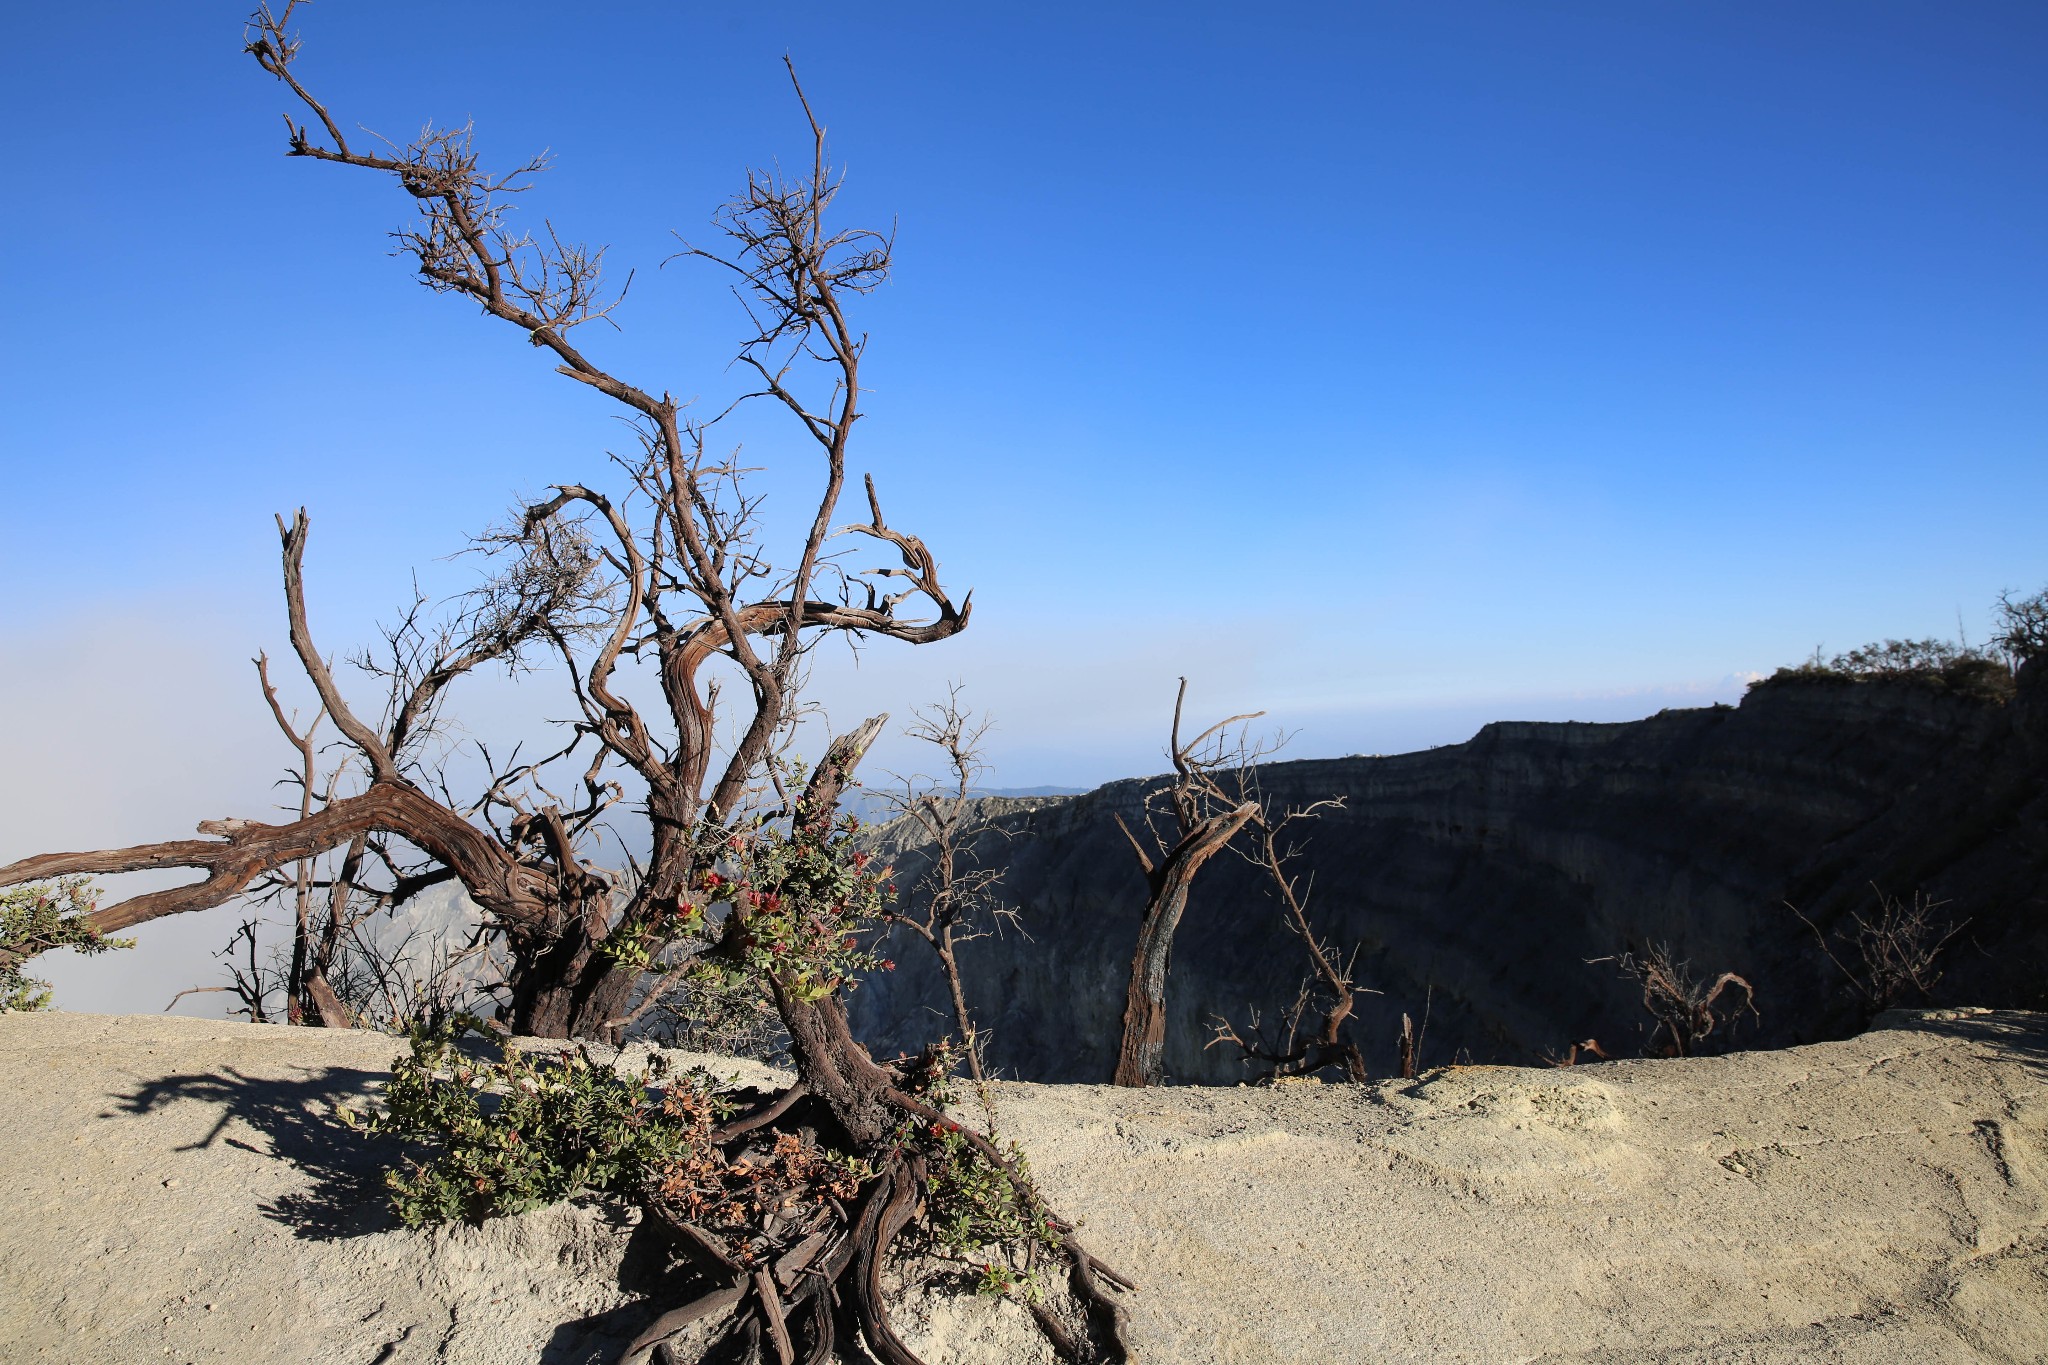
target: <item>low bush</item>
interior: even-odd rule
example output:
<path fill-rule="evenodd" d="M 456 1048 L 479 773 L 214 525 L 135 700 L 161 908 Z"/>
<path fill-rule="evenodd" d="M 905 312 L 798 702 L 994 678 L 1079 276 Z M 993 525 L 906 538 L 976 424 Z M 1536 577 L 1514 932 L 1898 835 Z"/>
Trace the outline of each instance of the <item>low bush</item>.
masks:
<path fill-rule="evenodd" d="M 948 1123 L 906 1124 L 899 1139 L 919 1152 L 929 1168 L 928 1206 L 918 1232 L 919 1249 L 935 1259 L 953 1264 L 978 1293 L 997 1295 L 1015 1292 L 1035 1303 L 1043 1290 L 1036 1270 L 1060 1245 L 1059 1225 L 1034 1195 L 1026 1157 L 1014 1143 L 1007 1149 L 1005 1165 L 993 1162 L 956 1126 Z M 953 1104 L 955 1046 L 946 1041 L 925 1052 L 916 1085 L 922 1099 L 941 1111 Z M 988 1086 L 974 1086 L 993 1125 L 994 1113 Z"/>
<path fill-rule="evenodd" d="M 470 1057 L 446 1031 L 413 1033 L 411 1055 L 397 1062 L 378 1113 L 340 1112 L 345 1123 L 411 1143 L 416 1153 L 385 1176 L 395 1212 L 409 1227 L 507 1216 L 579 1195 L 610 1195 L 638 1201 L 664 1223 L 683 1230 L 694 1248 L 747 1271 L 773 1260 L 829 1206 L 854 1204 L 878 1176 L 870 1164 L 820 1143 L 810 1130 L 753 1126 L 741 1114 L 747 1092 L 726 1090 L 705 1070 L 674 1071 L 657 1052 L 637 1075 L 592 1060 L 586 1051 L 536 1055 L 505 1044 L 495 1062 Z M 1060 1245 L 1061 1227 L 1032 1194 L 1021 1155 L 1011 1148 L 1006 1164 L 991 1161 L 945 1113 L 953 1056 L 934 1048 L 914 1080 L 912 1093 L 936 1118 L 904 1120 L 893 1145 L 915 1155 L 929 1173 L 928 1194 L 914 1241 L 980 1292 L 1038 1298 L 1035 1268 Z"/>
<path fill-rule="evenodd" d="M 475 1060 L 459 1050 L 450 1031 L 412 1033 L 412 1054 L 395 1065 L 381 1111 L 361 1121 L 368 1130 L 396 1136 L 429 1149 L 428 1154 L 386 1174 L 395 1210 L 409 1226 L 457 1220 L 472 1222 L 512 1214 L 583 1193 L 632 1193 L 652 1178 L 656 1170 L 688 1154 L 700 1109 L 715 1116 L 718 1107 L 707 1075 L 664 1076 L 658 1060 L 649 1072 L 635 1077 L 592 1062 L 582 1050 L 561 1057 L 523 1053 L 507 1044 L 497 1062 Z"/>

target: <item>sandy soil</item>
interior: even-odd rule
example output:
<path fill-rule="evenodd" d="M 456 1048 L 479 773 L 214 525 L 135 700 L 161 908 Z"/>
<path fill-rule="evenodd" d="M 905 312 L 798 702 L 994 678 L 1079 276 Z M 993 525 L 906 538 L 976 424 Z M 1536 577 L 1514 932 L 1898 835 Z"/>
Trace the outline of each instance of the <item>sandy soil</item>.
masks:
<path fill-rule="evenodd" d="M 1559 1071 L 1472 1067 L 1374 1086 L 1119 1091 L 1095 1087 L 1000 1086 L 1002 1127 L 1024 1143 L 1055 1205 L 1083 1220 L 1090 1244 L 1143 1286 L 1128 1300 L 1143 1361 L 2031 1362 L 2048 1356 L 2048 1019 L 2024 1014 L 1897 1014 L 1851 1042 L 1701 1061 L 1617 1063 Z M 171 1018 L 0 1015 L 0 1362 L 465 1364 L 606 1362 L 652 1313 L 662 1265 L 628 1220 L 598 1207 L 559 1207 L 473 1229 L 416 1233 L 392 1226 L 374 1180 L 389 1151 L 327 1122 L 330 1103 L 373 1087 L 400 1046 L 388 1038 Z M 1022 1357 L 1016 1325 L 982 1307 L 922 1302 L 904 1314 L 928 1358 L 1006 1364 Z"/>

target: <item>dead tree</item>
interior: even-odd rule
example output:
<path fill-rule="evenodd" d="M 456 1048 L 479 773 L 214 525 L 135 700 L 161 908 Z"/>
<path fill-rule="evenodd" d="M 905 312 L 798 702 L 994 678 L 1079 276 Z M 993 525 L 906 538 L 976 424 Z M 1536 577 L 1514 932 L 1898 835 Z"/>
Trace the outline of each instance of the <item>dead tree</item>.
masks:
<path fill-rule="evenodd" d="M 1854 911 L 1839 932 L 1846 952 L 1856 958 L 1854 967 L 1843 960 L 1820 927 L 1796 906 L 1786 905 L 1815 936 L 1823 953 L 1843 975 L 1868 1018 L 1910 999 L 1931 1003 L 1933 989 L 1943 974 L 1939 960 L 1970 921 L 1957 922 L 1940 913 L 1948 902 L 1933 899 L 1926 891 L 1917 891 L 1908 901 L 1893 897 L 1874 884 L 1870 885 L 1878 905 L 1874 912 Z"/>
<path fill-rule="evenodd" d="M 343 947 L 351 879 L 335 882 L 327 888 L 325 925 L 316 925 L 316 859 L 302 858 L 293 863 L 288 880 L 274 882 L 277 895 L 290 894 L 293 916 L 293 938 L 283 989 L 287 1022 L 297 1024 L 315 1021 L 326 1027 L 351 1027 L 352 1017 L 329 982 Z M 288 717 L 269 675 L 267 655 L 260 654 L 254 662 L 263 694 L 276 724 L 297 753 L 299 763 L 288 779 L 299 789 L 298 819 L 308 821 L 316 804 L 331 803 L 344 768 L 340 764 L 330 773 L 324 791 L 320 788 L 315 734 L 327 714 L 323 704 L 301 733 L 295 715 Z M 343 860 L 360 866 L 359 850 L 353 860 Z"/>
<path fill-rule="evenodd" d="M 1233 726 L 1256 718 L 1264 712 L 1229 717 L 1184 744 L 1180 737 L 1186 682 L 1183 676 L 1177 693 L 1169 749 L 1175 775 L 1146 804 L 1145 825 L 1155 847 L 1150 852 L 1119 815 L 1117 822 L 1134 851 L 1146 881 L 1148 895 L 1133 956 L 1113 1084 L 1134 1087 L 1158 1084 L 1162 1080 L 1165 1024 L 1164 996 L 1173 939 L 1186 907 L 1192 880 L 1205 862 L 1224 847 L 1258 813 L 1257 801 L 1228 802 L 1212 775 L 1228 758 L 1210 742 Z M 1160 804 L 1171 808 L 1171 825 L 1156 818 Z"/>
<path fill-rule="evenodd" d="M 1338 1069 L 1347 1081 L 1362 1082 L 1368 1079 L 1363 1054 L 1348 1033 L 1360 988 L 1355 983 L 1352 962 L 1335 943 L 1317 934 L 1306 912 L 1309 888 L 1293 866 L 1302 850 L 1287 834 L 1290 826 L 1344 804 L 1342 797 L 1328 798 L 1272 813 L 1257 785 L 1257 772 L 1249 756 L 1237 766 L 1235 791 L 1251 796 L 1258 807 L 1246 826 L 1251 846 L 1242 853 L 1258 870 L 1282 906 L 1284 926 L 1306 947 L 1312 968 L 1272 1037 L 1265 1035 L 1256 1010 L 1244 1030 L 1221 1018 L 1214 1020 L 1209 1046 L 1227 1045 L 1236 1048 L 1245 1060 L 1261 1067 L 1261 1080 L 1311 1075 L 1326 1069 Z M 1302 1027 L 1312 1010 L 1318 1019 L 1312 1030 Z"/>
<path fill-rule="evenodd" d="M 507 953 L 505 1020 L 522 1034 L 601 1037 L 616 1033 L 649 966 L 672 952 L 720 953 L 751 964 L 776 893 L 720 902 L 720 868 L 752 830 L 782 827 L 816 839 L 882 718 L 839 736 L 802 788 L 790 791 L 775 757 L 796 715 L 804 656 L 819 638 L 842 633 L 925 645 L 965 628 L 971 602 L 952 598 L 924 541 L 887 523 L 871 478 L 863 516 L 836 526 L 862 400 L 866 341 L 846 310 L 888 276 L 892 241 L 883 234 L 827 226 L 839 183 L 825 155 L 825 131 L 802 96 L 813 153 L 803 175 L 755 171 L 718 217 L 728 252 L 688 251 L 728 271 L 751 322 L 736 359 L 752 386 L 739 400 L 778 407 L 813 449 L 818 478 L 815 508 L 787 557 L 771 557 L 741 470 L 708 444 L 721 415 L 695 421 L 667 389 L 629 382 L 582 350 L 575 328 L 610 318 L 622 296 L 603 287 L 602 251 L 512 228 L 509 203 L 543 163 L 499 175 L 482 167 L 466 128 L 428 129 L 409 145 L 357 146 L 297 76 L 291 4 L 253 16 L 246 51 L 297 100 L 306 123 L 288 118 L 288 155 L 387 177 L 421 214 L 398 238 L 427 287 L 479 306 L 630 422 L 639 448 L 622 459 L 622 495 L 568 481 L 479 542 L 500 566 L 443 627 L 416 631 L 394 655 L 388 713 L 373 727 L 350 707 L 313 639 L 302 590 L 308 518 L 278 519 L 290 642 L 322 706 L 360 767 L 361 783 L 288 822 L 204 821 L 199 837 L 116 850 L 38 855 L 0 869 L 0 886 L 74 875 L 191 867 L 203 880 L 130 898 L 93 915 L 103 931 L 220 905 L 306 858 L 385 839 L 407 887 L 459 880 Z M 699 1267 L 730 1284 L 666 1316 L 646 1345 L 716 1308 L 790 1361 L 792 1329 L 813 1362 L 833 1352 L 832 1307 L 844 1306 L 885 1365 L 917 1365 L 888 1326 L 881 1269 L 926 1195 L 923 1160 L 902 1135 L 921 1126 L 952 1132 L 1012 1178 L 1068 1269 L 1074 1319 L 1039 1318 L 1071 1359 L 1122 1359 L 1120 1278 L 1096 1261 L 1043 1205 L 1007 1156 L 910 1092 L 905 1068 L 878 1064 L 849 1032 L 839 980 L 804 979 L 771 965 L 755 967 L 791 1038 L 796 1085 L 727 1129 L 801 1123 L 862 1163 L 861 1189 L 820 1228 L 794 1285 L 703 1255 Z M 576 711 L 568 744 L 548 759 L 496 766 L 480 797 L 455 799 L 425 744 L 452 685 L 476 669 L 547 660 L 561 668 Z M 602 817 L 629 809 L 646 813 L 645 850 L 623 874 L 597 863 Z M 861 571 L 834 554 L 835 533 L 885 548 L 897 562 Z M 657 712 L 633 701 L 621 660 L 639 662 L 659 683 Z M 723 747 L 715 723 L 721 696 L 737 693 L 743 706 Z M 707 665 L 735 684 L 721 693 Z"/>
<path fill-rule="evenodd" d="M 366 832 L 320 858 L 306 858 L 255 880 L 246 896 L 253 904 L 289 904 L 293 933 L 285 966 L 271 974 L 235 969 L 235 990 L 248 1005 L 245 978 L 265 994 L 280 994 L 288 1022 L 346 1028 L 364 1025 L 401 1028 L 424 1019 L 449 1017 L 475 1005 L 480 995 L 502 987 L 502 974 L 477 967 L 491 958 L 495 938 L 488 923 L 475 925 L 459 945 L 442 941 L 460 924 L 414 925 L 399 932 L 387 917 L 427 888 L 455 881 L 446 868 L 413 869 L 387 838 Z M 346 758 L 321 777 L 315 733 L 327 714 L 323 705 L 301 733 L 296 714 L 288 716 L 269 675 L 267 655 L 255 659 L 258 679 L 274 720 L 299 757 L 284 782 L 297 789 L 299 820 L 330 802 L 354 763 Z M 358 666 L 404 688 L 419 670 L 417 660 L 431 641 L 418 622 L 425 600 L 417 595 L 398 626 L 386 632 L 387 659 L 358 656 Z M 396 714 L 404 697 L 394 694 L 385 713 Z M 487 748 L 479 744 L 486 769 L 492 769 Z"/>
<path fill-rule="evenodd" d="M 1003 870 L 979 864 L 974 843 L 993 832 L 973 821 L 971 804 L 977 784 L 987 771 L 981 745 L 991 723 L 960 706 L 960 688 L 954 685 L 943 702 L 919 710 L 907 736 L 934 745 L 944 756 L 950 777 L 948 788 L 914 778 L 900 779 L 900 789 L 884 797 L 900 818 L 912 822 L 923 834 L 930 860 L 913 893 L 914 910 L 891 914 L 890 921 L 908 928 L 932 947 L 945 977 L 966 1063 L 977 1086 L 986 1080 L 983 1059 L 984 1041 L 966 1001 L 958 960 L 958 947 L 997 930 L 1005 920 L 1014 923 L 1017 913 L 994 892 Z"/>
<path fill-rule="evenodd" d="M 228 1012 L 243 1015 L 256 1024 L 272 1022 L 267 1007 L 269 999 L 278 992 L 274 973 L 265 970 L 258 957 L 259 945 L 256 919 L 247 919 L 239 925 L 225 946 L 214 955 L 226 964 L 230 980 L 226 985 L 188 987 L 176 993 L 164 1007 L 166 1014 L 185 997 L 198 994 L 225 993 L 233 995 L 239 1004 Z M 244 962 L 235 961 L 238 950 L 245 953 Z"/>
<path fill-rule="evenodd" d="M 1745 978 L 1733 972 L 1724 972 L 1709 982 L 1700 982 L 1692 973 L 1689 962 L 1676 959 L 1668 945 L 1652 943 L 1639 953 L 1632 949 L 1610 958 L 1592 959 L 1592 963 L 1613 962 L 1624 978 L 1641 986 L 1643 1007 L 1656 1021 L 1645 1046 L 1646 1055 L 1670 1057 L 1697 1056 L 1717 1032 L 1726 1037 L 1744 1009 L 1758 1018 L 1753 988 Z M 1732 992 L 1741 993 L 1741 1004 L 1735 1005 Z"/>
<path fill-rule="evenodd" d="M 751 321 L 737 361 L 756 381 L 744 398 L 779 405 L 818 453 L 817 507 L 785 568 L 771 563 L 740 470 L 707 445 L 717 419 L 695 422 L 667 392 L 619 379 L 571 342 L 578 326 L 609 318 L 620 299 L 603 288 L 600 251 L 513 230 L 508 204 L 542 163 L 500 176 L 481 167 L 466 129 L 428 130 L 408 148 L 357 149 L 293 73 L 297 41 L 265 10 L 248 50 L 315 118 L 289 128 L 289 155 L 388 176 L 415 202 L 423 220 L 398 235 L 428 287 L 477 304 L 630 419 L 640 450 L 624 459 L 625 496 L 567 483 L 479 542 L 500 568 L 439 628 L 409 619 L 393 637 L 390 704 L 379 726 L 357 718 L 312 638 L 302 587 L 309 520 L 279 521 L 290 640 L 327 716 L 353 750 L 367 781 L 281 826 L 246 820 L 206 822 L 202 838 L 96 853 L 45 855 L 0 870 L 0 882 L 167 867 L 203 869 L 205 881 L 133 898 L 98 912 L 101 926 L 115 929 L 218 904 L 247 891 L 258 879 L 359 839 L 384 837 L 423 854 L 438 880 L 458 879 L 504 937 L 512 957 L 507 1015 L 515 1030 L 540 1036 L 600 1036 L 624 1011 L 646 959 L 677 936 L 693 879 L 716 853 L 710 831 L 739 820 L 796 712 L 801 661 L 819 635 L 837 632 L 930 644 L 964 628 L 972 606 L 949 595 L 925 542 L 886 523 L 871 479 L 864 518 L 835 526 L 864 390 L 860 367 L 866 343 L 845 308 L 887 277 L 891 243 L 878 233 L 830 230 L 825 217 L 838 187 L 815 119 L 808 175 L 754 174 L 718 217 L 732 253 L 692 252 L 731 272 Z M 578 714 L 571 745 L 541 763 L 507 763 L 476 799 L 452 799 L 425 745 L 452 684 L 481 666 L 534 664 L 550 657 L 564 669 Z M 649 850 L 635 877 L 620 878 L 590 860 L 597 822 L 623 797 L 623 779 L 644 790 Z M 715 660 L 738 676 L 739 739 L 722 753 L 713 737 L 721 689 L 703 673 Z M 856 574 L 833 553 L 834 534 L 861 537 L 893 552 L 899 563 Z M 621 660 L 641 661 L 658 675 L 662 711 L 651 718 L 624 692 Z M 566 771 L 581 789 L 557 797 L 547 782 Z M 814 394 L 800 384 L 806 366 L 824 371 Z M 920 619 L 903 610 L 915 598 L 930 610 Z"/>

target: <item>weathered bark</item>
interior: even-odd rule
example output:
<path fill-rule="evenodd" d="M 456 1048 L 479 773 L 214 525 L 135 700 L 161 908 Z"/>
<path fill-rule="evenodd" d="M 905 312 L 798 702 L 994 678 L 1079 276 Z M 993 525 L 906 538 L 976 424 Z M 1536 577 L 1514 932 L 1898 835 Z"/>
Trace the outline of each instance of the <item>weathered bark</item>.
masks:
<path fill-rule="evenodd" d="M 596 950 L 601 938 L 592 935 L 593 919 L 602 931 L 603 917 L 609 917 L 609 905 L 586 908 L 583 915 L 565 914 L 555 932 L 514 933 L 508 938 L 513 962 L 507 975 L 507 1024 L 514 1034 L 543 1038 L 583 1038 L 616 1043 L 619 1021 L 623 1020 L 639 971 L 624 967 Z"/>
<path fill-rule="evenodd" d="M 1165 1026 L 1164 999 L 1172 941 L 1183 914 L 1192 880 L 1204 862 L 1223 847 L 1259 810 L 1256 802 L 1247 802 L 1233 810 L 1202 818 L 1157 865 L 1132 841 L 1139 854 L 1150 892 L 1134 953 L 1113 1084 L 1136 1088 L 1161 1083 Z"/>
<path fill-rule="evenodd" d="M 351 1028 L 354 1023 L 346 1007 L 341 1001 L 323 974 L 315 973 L 308 976 L 305 983 L 306 994 L 315 1009 L 320 1025 L 329 1028 Z"/>
<path fill-rule="evenodd" d="M 169 915 L 211 908 L 241 894 L 257 877 L 345 845 L 359 834 L 374 831 L 399 835 L 453 870 L 486 911 L 513 922 L 537 919 L 545 910 L 527 871 L 518 867 L 490 836 L 404 781 L 376 782 L 358 796 L 339 799 L 304 819 L 277 826 L 248 820 L 202 821 L 198 830 L 218 838 L 177 840 L 120 849 L 37 855 L 0 868 L 0 886 L 74 875 L 98 875 L 177 868 L 203 869 L 208 875 L 203 881 L 133 897 L 95 912 L 91 922 L 101 933 L 111 933 Z"/>
<path fill-rule="evenodd" d="M 815 1002 L 798 1001 L 777 982 L 775 990 L 778 1009 L 791 1037 L 791 1049 L 800 1081 L 826 1104 L 854 1150 L 866 1150 L 880 1143 L 893 1126 L 897 1115 L 885 1096 L 900 1078 L 876 1063 L 866 1049 L 852 1036 L 842 1003 L 834 996 Z"/>

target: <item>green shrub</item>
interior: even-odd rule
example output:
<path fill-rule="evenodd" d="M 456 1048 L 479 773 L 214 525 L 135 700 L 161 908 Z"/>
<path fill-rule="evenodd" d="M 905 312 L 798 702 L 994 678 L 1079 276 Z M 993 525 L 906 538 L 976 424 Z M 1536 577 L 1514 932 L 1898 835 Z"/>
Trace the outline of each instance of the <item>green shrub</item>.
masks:
<path fill-rule="evenodd" d="M 672 1072 L 658 1053 L 637 1076 L 592 1062 L 585 1051 L 535 1055 L 504 1046 L 497 1061 L 480 1061 L 460 1051 L 451 1032 L 415 1031 L 409 1056 L 396 1063 L 380 1111 L 365 1117 L 341 1110 L 349 1125 L 403 1139 L 421 1149 L 384 1177 L 396 1212 L 409 1227 L 507 1216 L 582 1194 L 608 1194 L 650 1202 L 666 1217 L 698 1229 L 738 1265 L 755 1267 L 777 1250 L 763 1216 L 829 1200 L 850 1206 L 877 1174 L 868 1162 L 824 1146 L 809 1132 L 766 1127 L 720 1142 L 718 1127 L 736 1108 L 706 1071 Z M 1005 1166 L 989 1159 L 950 1123 L 906 1119 L 895 1142 L 921 1156 L 929 1173 L 928 1195 L 915 1240 L 926 1253 L 954 1264 L 979 1292 L 1039 1296 L 1033 1266 L 1060 1243 L 1059 1226 L 1032 1191 L 1021 1155 L 1012 1146 Z M 909 1086 L 920 1099 L 943 1112 L 950 1055 L 941 1049 Z"/>
<path fill-rule="evenodd" d="M 1023 1152 L 1014 1142 L 1003 1154 L 1007 1166 L 993 1161 L 957 1128 L 948 1124 L 906 1120 L 897 1141 L 921 1155 L 928 1169 L 928 1201 L 916 1240 L 927 1255 L 957 1264 L 976 1292 L 991 1295 L 1017 1293 L 1035 1302 L 1043 1292 L 1034 1270 L 1045 1252 L 1060 1246 L 1059 1226 L 1036 1193 Z M 928 1049 L 908 1080 L 910 1091 L 928 1105 L 944 1113 L 953 1107 L 955 1046 L 948 1039 Z M 993 1130 L 992 1094 L 986 1085 L 975 1088 Z"/>
<path fill-rule="evenodd" d="M 384 1097 L 385 1109 L 364 1121 L 365 1128 L 416 1142 L 430 1151 L 386 1175 L 396 1213 L 409 1225 L 505 1216 L 587 1192 L 636 1194 L 665 1168 L 694 1154 L 725 1109 L 708 1074 L 668 1075 L 658 1053 L 649 1070 L 635 1077 L 592 1062 L 582 1050 L 559 1056 L 523 1053 L 506 1046 L 497 1062 L 476 1061 L 459 1051 L 449 1033 L 414 1032 L 411 1056 L 398 1062 Z"/>
<path fill-rule="evenodd" d="M 1830 662 L 1830 668 L 1835 671 L 1861 677 L 1892 677 L 1942 672 L 1974 654 L 1967 647 L 1932 638 L 1920 640 L 1902 640 L 1890 639 L 1866 645 L 1838 655 Z"/>
<path fill-rule="evenodd" d="M 72 877 L 49 884 L 28 884 L 0 890 L 0 1012 L 41 1010 L 52 1001 L 49 983 L 24 973 L 25 961 L 53 949 L 69 947 L 87 955 L 133 946 L 134 940 L 104 938 L 87 918 L 95 910 L 97 894 L 87 877 Z"/>
<path fill-rule="evenodd" d="M 465 1055 L 446 1029 L 413 1032 L 411 1055 L 396 1064 L 379 1113 L 346 1121 L 414 1143 L 415 1151 L 385 1178 L 395 1210 L 407 1225 L 481 1221 L 587 1193 L 622 1195 L 744 1269 L 772 1263 L 807 1229 L 839 1225 L 882 1173 L 872 1154 L 833 1149 L 801 1113 L 723 1128 L 744 1092 L 723 1092 L 705 1071 L 674 1072 L 658 1054 L 638 1076 L 593 1063 L 585 1050 L 551 1056 L 504 1049 L 496 1062 Z M 728 905 L 716 952 L 699 961 L 691 979 L 734 1000 L 762 998 L 771 983 L 778 997 L 817 1001 L 849 987 L 859 972 L 891 966 L 863 943 L 892 891 L 886 871 L 852 841 L 858 824 L 846 817 L 722 833 L 722 871 L 706 871 L 692 888 L 706 905 Z M 941 1046 L 900 1074 L 913 1103 L 892 1140 L 890 1159 L 909 1154 L 923 1174 L 922 1216 L 908 1240 L 986 1293 L 1040 1295 L 1033 1267 L 1063 1246 L 1061 1228 L 1034 1191 L 1016 1148 L 983 1150 L 945 1114 L 954 1055 Z M 703 909 L 693 904 L 688 915 L 701 933 Z"/>
<path fill-rule="evenodd" d="M 725 901 L 744 914 L 744 931 L 737 937 L 734 977 L 760 983 L 773 979 L 790 998 L 810 1002 L 822 1000 L 844 985 L 850 987 L 863 972 L 894 967 L 862 944 L 862 934 L 878 922 L 891 892 L 886 871 L 854 843 L 861 822 L 850 814 L 831 821 L 798 820 L 787 828 L 771 825 L 729 835 L 728 846 L 735 877 L 708 870 L 700 875 L 699 888 L 708 901 Z"/>
<path fill-rule="evenodd" d="M 1040 1290 L 1030 1268 L 1037 1258 L 1028 1253 L 1029 1247 L 1057 1248 L 1060 1240 L 1054 1223 L 1040 1203 L 1029 1195 L 1029 1171 L 1021 1150 L 1012 1144 L 1008 1154 L 1013 1169 L 999 1167 L 974 1148 L 959 1131 L 931 1124 L 919 1137 L 929 1172 L 929 1205 L 922 1235 L 928 1251 L 972 1267 L 978 1293 L 1001 1294 L 1016 1288 L 1034 1299 Z"/>

